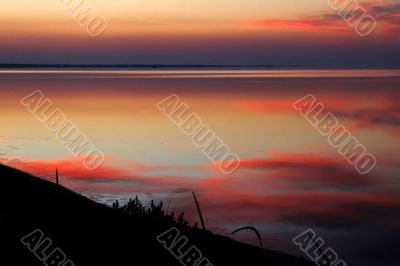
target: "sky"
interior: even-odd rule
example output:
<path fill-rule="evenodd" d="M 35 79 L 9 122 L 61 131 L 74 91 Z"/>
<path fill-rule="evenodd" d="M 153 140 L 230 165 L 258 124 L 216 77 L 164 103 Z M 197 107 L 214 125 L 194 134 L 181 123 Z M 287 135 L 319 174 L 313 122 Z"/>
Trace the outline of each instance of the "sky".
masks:
<path fill-rule="evenodd" d="M 80 72 L 12 71 L 2 70 L 0 88 L 2 95 L 0 99 L 0 162 L 31 173 L 54 182 L 55 167 L 59 169 L 61 184 L 100 202 L 110 204 L 117 199 L 123 202 L 137 194 L 146 204 L 152 199 L 170 205 L 169 210 L 178 213 L 183 211 L 192 223 L 199 222 L 191 192 L 196 191 L 207 226 L 212 232 L 227 235 L 233 230 L 246 225 L 255 226 L 261 233 L 266 247 L 296 254 L 298 250 L 290 239 L 309 228 L 314 229 L 350 266 L 398 265 L 397 246 L 400 221 L 399 145 L 400 139 L 399 70 L 327 70 L 267 70 L 192 71 L 178 70 Z M 157 108 L 156 104 L 172 93 L 176 94 L 237 154 L 241 160 L 240 168 L 229 176 L 222 174 L 184 133 Z M 293 103 L 311 92 L 377 159 L 377 167 L 367 175 L 360 175 L 328 142 L 316 129 L 293 108 Z M 20 99 L 39 88 L 53 104 L 52 108 L 59 108 L 105 155 L 104 164 L 93 172 L 86 169 L 38 119 L 21 104 Z M 244 233 L 236 239 L 254 244 L 258 243 L 253 235 Z"/>
<path fill-rule="evenodd" d="M 58 63 L 93 64 L 97 63 L 114 64 L 240 64 L 251 65 L 260 64 L 269 65 L 329 67 L 335 66 L 348 67 L 393 67 L 400 66 L 400 29 L 399 20 L 400 4 L 395 0 L 381 0 L 359 1 L 360 5 L 377 21 L 377 29 L 367 37 L 360 37 L 337 13 L 329 4 L 327 0 L 309 0 L 305 1 L 289 0 L 242 0 L 232 1 L 224 0 L 214 1 L 210 0 L 198 1 L 164 0 L 150 1 L 130 0 L 87 0 L 84 5 L 94 8 L 108 23 L 104 32 L 96 37 L 90 36 L 65 7 L 66 0 L 55 1 L 49 0 L 18 0 L 14 1 L 1 1 L 0 6 L 0 63 Z"/>

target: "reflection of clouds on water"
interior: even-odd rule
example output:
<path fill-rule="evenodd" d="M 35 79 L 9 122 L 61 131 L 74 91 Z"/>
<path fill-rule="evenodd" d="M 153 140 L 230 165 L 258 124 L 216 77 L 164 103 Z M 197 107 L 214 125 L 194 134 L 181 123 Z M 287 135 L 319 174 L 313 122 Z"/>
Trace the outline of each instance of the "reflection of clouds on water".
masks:
<path fill-rule="evenodd" d="M 37 138 L 33 137 L 17 136 L 9 136 L 4 135 L 0 136 L 0 141 L 5 140 L 29 140 L 33 141 L 42 140 L 51 140 L 51 137 L 43 137 Z"/>
<path fill-rule="evenodd" d="M 36 144 L 45 144 L 43 143 L 53 140 L 51 139 L 53 138 L 44 136 L 45 137 L 36 137 L 38 138 L 33 137 L 19 136 L 1 135 L 0 138 L 0 147 L 2 147 L 2 149 L 0 149 L 0 156 L 14 155 L 15 157 L 20 156 L 20 153 L 24 151 L 27 146 L 27 145 Z M 8 158 L 2 158 L 2 160 L 0 160 L 0 163 L 7 163 L 5 162 L 16 164 L 20 164 L 21 162 L 17 160 L 12 160 Z"/>
<path fill-rule="evenodd" d="M 16 150 L 22 149 L 21 148 L 14 146 L 8 146 L 8 148 Z"/>

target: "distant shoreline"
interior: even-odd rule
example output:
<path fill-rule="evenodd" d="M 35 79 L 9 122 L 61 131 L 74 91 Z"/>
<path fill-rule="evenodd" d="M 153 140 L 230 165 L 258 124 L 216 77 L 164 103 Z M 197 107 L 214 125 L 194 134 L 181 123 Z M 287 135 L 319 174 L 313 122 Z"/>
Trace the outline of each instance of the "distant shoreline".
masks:
<path fill-rule="evenodd" d="M 267 69 L 276 68 L 296 68 L 299 66 L 286 66 L 264 65 L 199 65 L 190 64 L 186 65 L 162 64 L 0 64 L 0 69 L 15 69 L 38 68 L 49 68 L 53 69 L 66 68 L 103 69 L 111 69 L 118 68 L 116 69 L 127 68 L 137 69 L 140 68 L 148 68 L 152 69 L 163 68 L 269 68 Z"/>
<path fill-rule="evenodd" d="M 7 69 L 262 69 L 266 70 L 277 69 L 289 69 L 312 70 L 318 69 L 322 70 L 325 69 L 329 70 L 338 69 L 354 69 L 400 69 L 400 66 L 396 67 L 378 66 L 314 66 L 288 65 L 213 65 L 191 64 L 24 64 L 4 63 L 0 63 L 0 70 Z"/>

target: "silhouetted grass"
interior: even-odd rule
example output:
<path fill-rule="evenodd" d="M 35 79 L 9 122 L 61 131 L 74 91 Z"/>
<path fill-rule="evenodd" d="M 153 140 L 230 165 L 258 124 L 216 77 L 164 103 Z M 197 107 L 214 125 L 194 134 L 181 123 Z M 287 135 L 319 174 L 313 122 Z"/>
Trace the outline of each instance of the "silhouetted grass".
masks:
<path fill-rule="evenodd" d="M 136 195 L 133 199 L 131 198 L 125 205 L 121 206 L 118 201 L 115 201 L 112 206 L 112 208 L 121 215 L 125 216 L 128 218 L 133 219 L 137 222 L 141 222 L 147 225 L 160 226 L 168 226 L 172 227 L 173 226 L 178 227 L 182 229 L 190 229 L 189 222 L 184 218 L 184 214 L 183 212 L 176 218 L 174 212 L 167 214 L 163 207 L 163 202 L 161 201 L 156 205 L 152 199 L 149 207 L 145 207 L 138 198 Z M 197 225 L 193 226 L 197 228 Z"/>

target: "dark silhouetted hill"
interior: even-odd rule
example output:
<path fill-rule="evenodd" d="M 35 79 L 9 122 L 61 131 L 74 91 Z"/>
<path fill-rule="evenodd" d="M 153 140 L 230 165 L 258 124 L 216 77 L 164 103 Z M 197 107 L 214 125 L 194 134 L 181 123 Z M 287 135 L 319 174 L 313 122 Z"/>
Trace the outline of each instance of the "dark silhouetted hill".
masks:
<path fill-rule="evenodd" d="M 36 229 L 40 229 L 53 241 L 53 245 L 58 247 L 78 266 L 107 265 L 111 266 L 130 265 L 183 265 L 178 261 L 155 239 L 159 234 L 174 226 L 180 229 L 182 233 L 188 237 L 191 244 L 195 244 L 210 261 L 216 266 L 229 265 L 236 265 L 249 266 L 253 265 L 312 266 L 311 262 L 277 252 L 260 249 L 254 246 L 241 243 L 224 236 L 214 235 L 213 233 L 189 226 L 182 216 L 176 217 L 165 214 L 161 205 L 152 204 L 146 208 L 136 199 L 130 201 L 127 205 L 110 207 L 92 201 L 63 187 L 22 172 L 15 169 L 0 165 L 0 252 L 1 265 L 14 266 L 32 266 L 44 264 L 20 242 L 21 238 Z"/>

